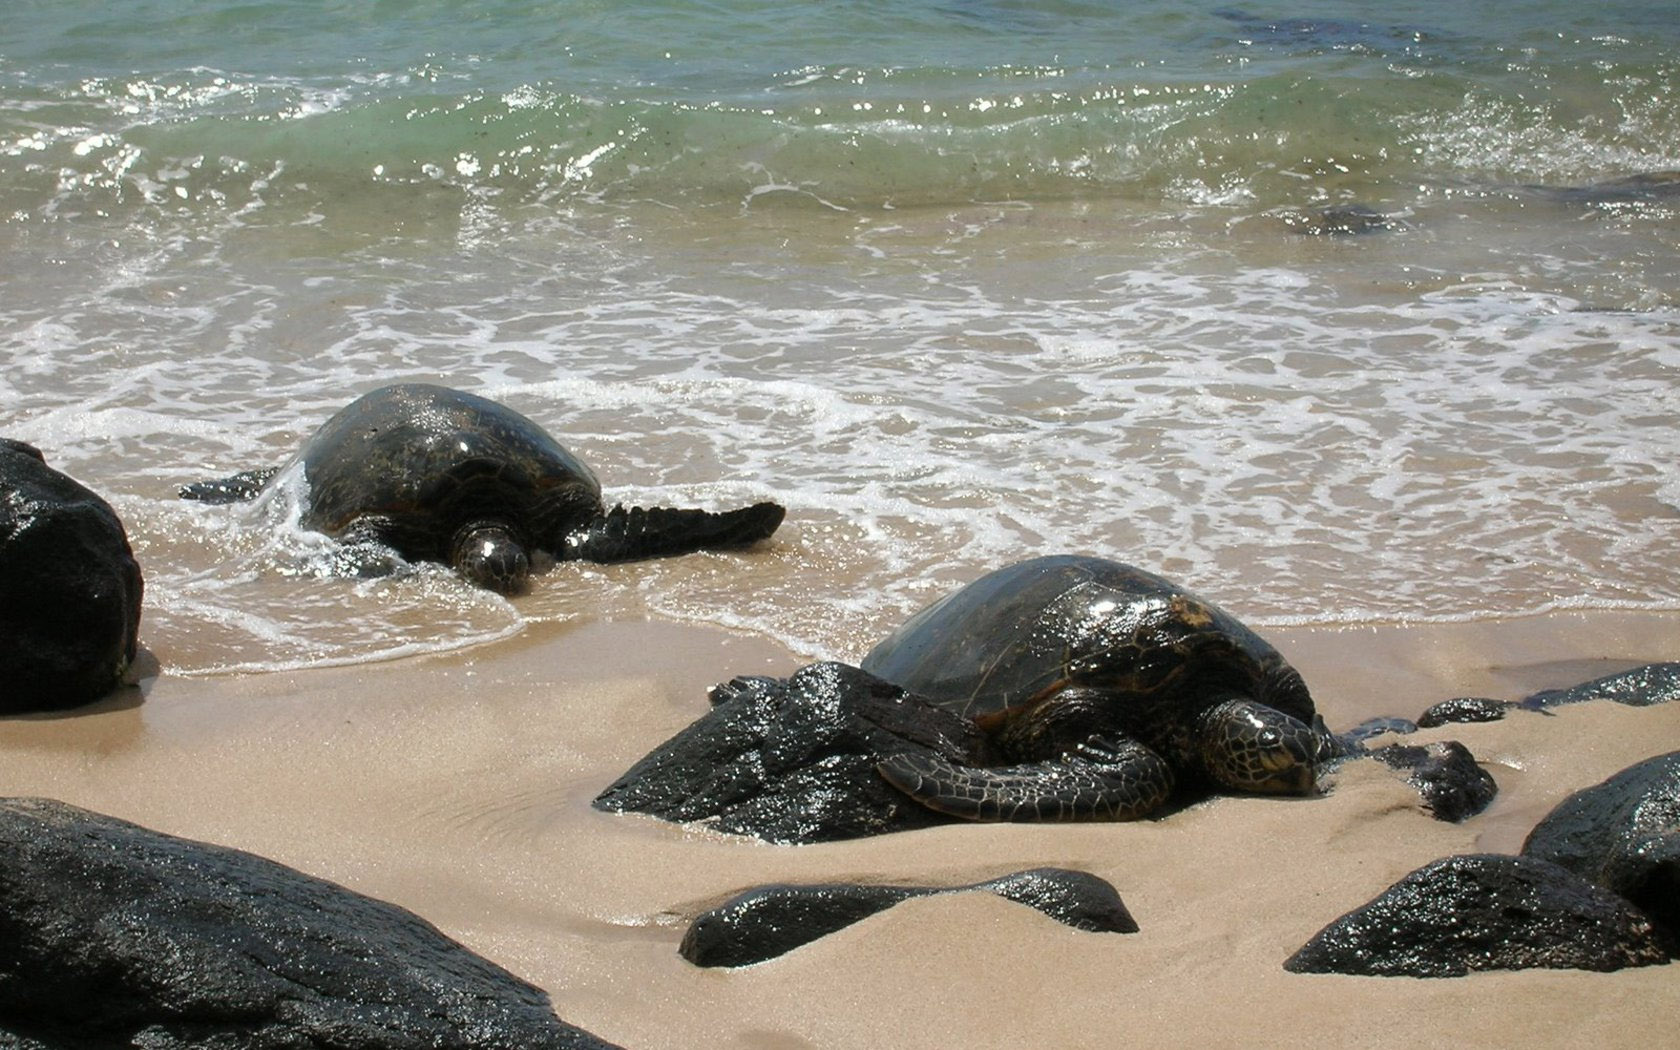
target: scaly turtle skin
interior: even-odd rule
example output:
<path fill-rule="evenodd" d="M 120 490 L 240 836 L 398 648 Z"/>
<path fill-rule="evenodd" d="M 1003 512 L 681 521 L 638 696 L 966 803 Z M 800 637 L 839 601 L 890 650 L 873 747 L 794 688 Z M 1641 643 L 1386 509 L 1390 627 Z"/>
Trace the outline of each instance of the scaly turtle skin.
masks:
<path fill-rule="evenodd" d="M 332 416 L 297 454 L 308 490 L 301 525 L 366 549 L 390 548 L 406 559 L 448 563 L 474 583 L 508 594 L 525 588 L 532 551 L 545 551 L 558 560 L 620 561 L 747 545 L 770 536 L 785 515 L 782 506 L 768 502 L 724 513 L 688 509 L 603 507 L 600 485 L 591 470 L 534 422 L 501 404 L 464 392 L 426 384 L 396 384 L 370 392 Z M 280 470 L 264 469 L 182 487 L 181 497 L 221 503 L 256 497 Z"/>
<path fill-rule="evenodd" d="M 1123 820 L 1145 815 L 1165 801 L 1181 775 L 1240 791 L 1300 795 L 1315 787 L 1315 767 L 1328 742 L 1303 679 L 1270 645 L 1224 611 L 1159 577 L 1133 567 L 1095 557 L 1053 556 L 1029 560 L 992 572 L 923 610 L 871 651 L 860 665 L 867 671 L 975 720 L 991 747 L 972 768 L 917 754 L 891 755 L 878 768 L 890 783 L 931 809 L 975 820 Z"/>

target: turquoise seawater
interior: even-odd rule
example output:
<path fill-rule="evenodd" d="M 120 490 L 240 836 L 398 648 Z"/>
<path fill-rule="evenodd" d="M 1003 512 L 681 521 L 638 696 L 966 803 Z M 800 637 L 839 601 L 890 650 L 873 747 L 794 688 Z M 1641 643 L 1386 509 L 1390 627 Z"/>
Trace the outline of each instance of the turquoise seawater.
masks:
<path fill-rule="evenodd" d="M 1257 623 L 1480 618 L 1568 607 L 1680 609 L 1673 555 L 1680 537 L 1680 18 L 1672 2 L 1463 4 L 1002 3 L 372 3 L 17 0 L 0 30 L 0 427 L 110 497 L 129 523 L 149 579 L 145 643 L 181 671 L 350 661 L 503 637 L 534 620 L 655 615 L 761 630 L 812 654 L 854 657 L 922 601 L 1005 561 L 1058 549 L 1104 553 L 1168 573 Z M 442 381 L 513 403 L 595 464 L 612 498 L 715 506 L 773 496 L 791 507 L 782 538 L 770 551 L 609 568 L 560 566 L 511 605 L 431 572 L 376 584 L 331 578 L 320 545 L 271 508 L 245 513 L 179 504 L 176 483 L 283 460 L 322 419 L 360 392 L 400 378 Z"/>
<path fill-rule="evenodd" d="M 18 206 L 80 214 L 192 202 L 198 211 L 284 205 L 294 210 L 409 201 L 437 210 L 427 192 L 461 194 L 506 206 L 646 202 L 695 208 L 778 191 L 850 208 L 949 205 L 979 200 L 1120 197 L 1200 203 L 1232 196 L 1275 207 L 1352 194 L 1404 204 L 1430 189 L 1521 182 L 1568 184 L 1672 163 L 1679 22 L 1671 3 L 1517 3 L 1497 11 L 1439 2 L 1358 5 L 1307 3 L 1279 9 L 1232 9 L 1215 2 L 754 4 L 432 3 L 427 5 L 178 2 L 13 4 L 0 69 L 4 86 L 5 193 Z"/>

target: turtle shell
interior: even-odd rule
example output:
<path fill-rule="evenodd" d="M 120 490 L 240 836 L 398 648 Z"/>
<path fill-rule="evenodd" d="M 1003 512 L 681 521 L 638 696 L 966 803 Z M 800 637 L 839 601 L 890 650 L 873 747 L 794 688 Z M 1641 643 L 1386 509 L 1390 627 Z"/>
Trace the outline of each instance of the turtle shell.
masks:
<path fill-rule="evenodd" d="M 602 512 L 600 485 L 591 470 L 533 421 L 504 405 L 464 392 L 427 384 L 399 384 L 376 389 L 343 408 L 318 429 L 299 452 L 309 492 L 302 525 L 338 537 L 362 518 L 377 517 L 379 536 L 407 556 L 446 560 L 450 538 L 464 524 L 491 521 L 508 525 L 527 546 L 552 551 L 570 529 Z"/>
<path fill-rule="evenodd" d="M 1065 687 L 1090 687 L 1108 695 L 1114 724 L 1151 742 L 1177 734 L 1205 707 L 1234 695 L 1245 696 L 1312 725 L 1315 711 L 1305 684 L 1274 648 L 1232 616 L 1161 577 L 1122 563 L 1088 556 L 1048 556 L 1028 560 L 991 572 L 917 613 L 864 658 L 863 669 L 985 724 L 1013 710 L 1050 701 Z"/>

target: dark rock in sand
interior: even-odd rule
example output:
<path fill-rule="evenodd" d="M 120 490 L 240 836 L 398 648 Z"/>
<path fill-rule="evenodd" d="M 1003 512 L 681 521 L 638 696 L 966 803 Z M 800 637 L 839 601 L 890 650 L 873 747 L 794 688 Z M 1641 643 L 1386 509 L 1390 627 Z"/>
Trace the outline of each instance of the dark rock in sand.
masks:
<path fill-rule="evenodd" d="M 23 442 L 0 438 L 0 713 L 69 708 L 90 702 L 114 691 L 135 654 L 142 595 L 142 577 L 119 518 L 104 500 L 71 478 L 48 467 L 39 451 Z"/>
<path fill-rule="evenodd" d="M 1134 933 L 1140 929 L 1111 883 L 1091 873 L 1074 869 L 1043 867 L 1014 873 L 974 885 L 967 888 L 987 891 L 1033 908 L 1066 925 L 1092 932 Z"/>
<path fill-rule="evenodd" d="M 1680 751 L 1657 756 L 1625 769 L 1600 784 L 1578 791 L 1563 801 L 1532 830 L 1522 850 L 1525 854 L 1551 861 L 1617 893 L 1645 911 L 1662 927 L 1672 945 L 1680 945 Z"/>
<path fill-rule="evenodd" d="M 1508 701 L 1482 697 L 1459 697 L 1442 701 L 1432 706 L 1419 715 L 1417 722 L 1418 728 L 1432 728 L 1451 723 L 1478 723 L 1502 720 L 1515 705 Z"/>
<path fill-rule="evenodd" d="M 806 885 L 770 885 L 746 891 L 720 906 L 695 917 L 678 948 L 683 958 L 700 967 L 739 967 L 771 959 L 841 929 L 910 898 L 934 892 L 925 888 L 835 883 Z"/>
<path fill-rule="evenodd" d="M 851 884 L 773 885 L 752 889 L 695 918 L 678 949 L 685 959 L 702 967 L 731 967 L 747 965 L 774 958 L 910 898 L 967 891 L 990 892 L 1034 908 L 1067 925 L 1093 932 L 1133 933 L 1139 929 L 1111 884 L 1089 872 L 1041 867 L 970 885 L 949 887 Z"/>
<path fill-rule="evenodd" d="M 1371 750 L 1371 756 L 1392 768 L 1408 772 L 1407 781 L 1418 789 L 1424 808 L 1439 820 L 1458 822 L 1483 811 L 1495 796 L 1498 789 L 1493 777 L 1479 766 L 1470 751 L 1456 740 L 1419 745 L 1394 744 Z"/>
<path fill-rule="evenodd" d="M 649 813 L 669 820 L 705 822 L 718 829 L 784 843 L 836 840 L 929 826 L 954 820 L 921 806 L 888 784 L 875 768 L 885 756 L 909 752 L 932 754 L 949 761 L 965 761 L 979 746 L 978 732 L 969 720 L 943 710 L 879 678 L 843 663 L 819 663 L 802 668 L 787 679 L 739 678 L 714 690 L 712 710 L 646 756 L 598 796 L 593 804 L 602 810 Z"/>
<path fill-rule="evenodd" d="M 1648 706 L 1680 699 L 1680 661 L 1649 664 L 1623 672 L 1602 677 L 1564 689 L 1543 690 L 1524 698 L 1518 705 L 1525 709 L 1538 710 L 1595 700 L 1608 700 L 1630 706 Z"/>
<path fill-rule="evenodd" d="M 1555 864 L 1534 857 L 1481 854 L 1449 857 L 1411 873 L 1369 903 L 1331 923 L 1283 964 L 1290 972 L 1423 977 L 1461 976 L 1473 970 L 1564 968 L 1604 971 L 1666 962 L 1669 956 L 1651 919 L 1620 897 Z"/>
<path fill-rule="evenodd" d="M 1403 734 L 1417 731 L 1417 725 L 1400 718 L 1374 718 L 1334 737 L 1340 750 L 1331 763 L 1336 766 L 1350 758 L 1369 757 L 1406 774 L 1407 782 L 1418 791 L 1421 805 L 1437 819 L 1457 822 L 1481 812 L 1497 794 L 1498 788 L 1494 778 L 1480 767 L 1469 750 L 1457 741 L 1436 742 L 1422 745 L 1390 744 L 1373 748 L 1366 746 L 1365 741 L 1389 733 Z"/>
<path fill-rule="evenodd" d="M 1392 716 L 1378 716 L 1366 720 L 1338 735 L 1344 753 L 1350 755 L 1362 754 L 1366 751 L 1363 746 L 1364 742 L 1385 734 L 1407 735 L 1416 732 L 1419 727 L 1417 723 L 1408 719 Z"/>
<path fill-rule="evenodd" d="M 50 800 L 8 799 L 0 807 L 0 1044 L 62 1048 L 140 1046 L 155 1050 L 195 1047 L 290 1050 L 309 1047 L 506 1050 L 603 1048 L 611 1046 L 556 1019 L 545 993 L 463 948 L 411 913 L 241 851 L 179 839 Z"/>

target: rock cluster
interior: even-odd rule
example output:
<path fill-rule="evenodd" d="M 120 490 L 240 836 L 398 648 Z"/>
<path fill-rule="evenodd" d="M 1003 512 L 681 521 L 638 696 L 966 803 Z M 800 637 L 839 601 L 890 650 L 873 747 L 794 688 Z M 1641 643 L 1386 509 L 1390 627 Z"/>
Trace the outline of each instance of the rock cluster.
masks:
<path fill-rule="evenodd" d="M 1284 964 L 1289 971 L 1440 978 L 1488 969 L 1573 968 L 1604 971 L 1669 961 L 1680 940 L 1680 751 L 1650 758 L 1566 799 L 1532 830 L 1519 856 L 1480 854 L 1449 857 L 1412 872 L 1370 902 L 1330 923 Z"/>

